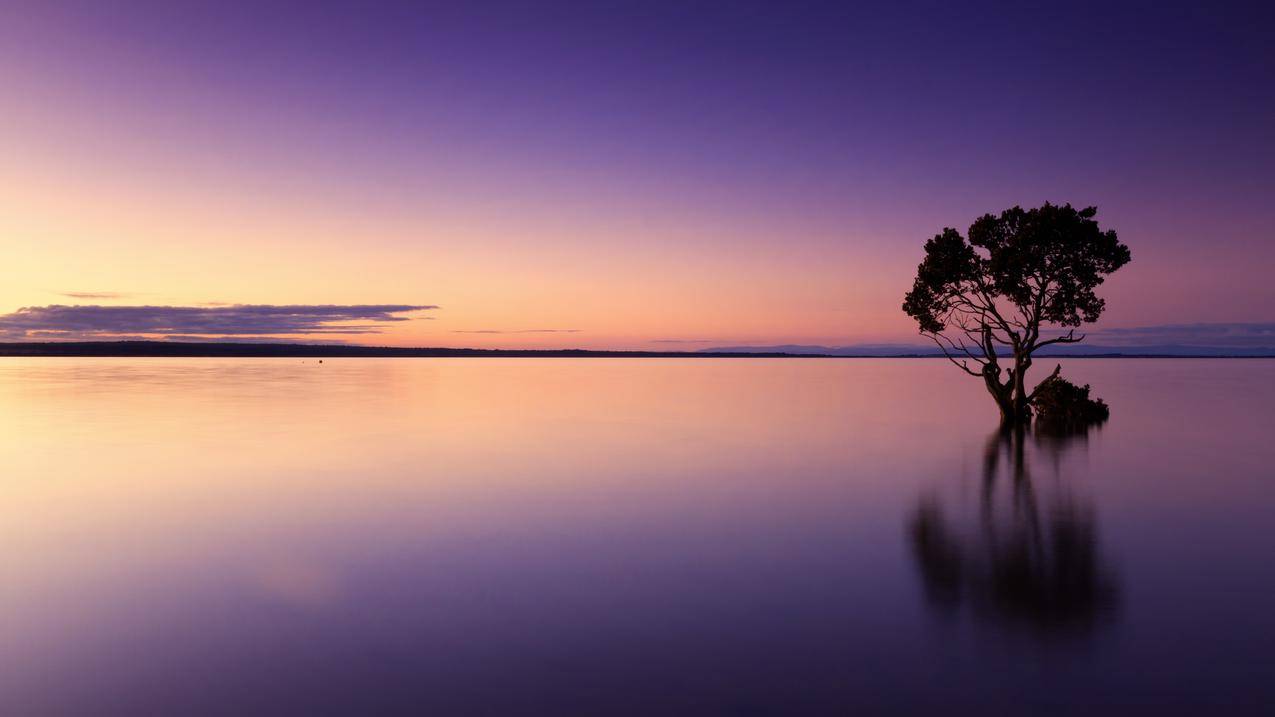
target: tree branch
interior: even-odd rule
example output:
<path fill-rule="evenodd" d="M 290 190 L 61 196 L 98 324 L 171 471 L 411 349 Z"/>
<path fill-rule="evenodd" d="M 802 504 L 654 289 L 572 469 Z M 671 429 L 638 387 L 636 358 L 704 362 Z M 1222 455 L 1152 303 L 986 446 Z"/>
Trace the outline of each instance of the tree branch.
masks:
<path fill-rule="evenodd" d="M 1027 398 L 1027 401 L 1030 402 L 1034 399 L 1044 384 L 1056 377 L 1059 376 L 1061 369 L 1061 364 L 1057 364 L 1053 372 L 1045 379 L 1040 382 Z"/>
<path fill-rule="evenodd" d="M 1068 332 L 1067 335 L 1041 342 L 1035 346 L 1033 350 L 1035 350 L 1048 345 L 1063 343 L 1078 343 L 1084 340 L 1086 335 L 1082 334 L 1078 339 L 1074 334 L 1074 328 Z"/>

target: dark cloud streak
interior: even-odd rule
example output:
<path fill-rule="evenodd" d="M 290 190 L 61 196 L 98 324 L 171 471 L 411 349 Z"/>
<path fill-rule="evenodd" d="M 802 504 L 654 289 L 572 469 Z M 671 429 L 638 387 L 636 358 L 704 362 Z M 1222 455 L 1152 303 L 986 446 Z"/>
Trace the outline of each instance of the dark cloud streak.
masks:
<path fill-rule="evenodd" d="M 133 294 L 118 292 L 59 292 L 59 295 L 70 298 L 86 300 L 118 299 L 127 298 L 134 296 Z"/>
<path fill-rule="evenodd" d="M 1275 322 L 1226 322 L 1152 325 L 1145 326 L 1100 328 L 1088 332 L 1086 343 L 1103 343 L 1133 347 L 1151 345 L 1206 346 L 1224 348 L 1263 348 L 1275 346 Z"/>
<path fill-rule="evenodd" d="M 381 332 L 386 324 L 411 320 L 401 314 L 439 308 L 433 305 L 386 304 L 382 305 L 238 305 L 216 306 L 147 306 L 53 305 L 38 307 L 25 307 L 0 317 L 0 337 L 23 339 L 92 339 L 155 336 L 189 339 L 193 337 L 249 337 L 266 338 L 276 335 L 374 334 Z"/>

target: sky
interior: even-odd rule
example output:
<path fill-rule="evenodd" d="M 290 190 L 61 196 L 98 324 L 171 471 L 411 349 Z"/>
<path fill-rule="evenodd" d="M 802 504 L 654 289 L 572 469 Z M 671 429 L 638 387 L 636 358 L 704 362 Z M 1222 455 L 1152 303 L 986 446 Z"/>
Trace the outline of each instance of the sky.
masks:
<path fill-rule="evenodd" d="M 785 344 L 916 342 L 916 326 L 899 310 L 928 237 L 989 212 L 1050 202 L 1099 207 L 1098 221 L 1132 248 L 1133 260 L 1102 287 L 1109 306 L 1100 328 L 1134 341 L 1159 327 L 1248 327 L 1267 338 L 1275 331 L 1275 44 L 1268 41 L 1275 10 L 1257 4 L 709 3 L 71 2 L 0 1 L 0 246 L 6 248 L 0 294 L 0 336 L 22 339 L 86 337 L 275 338 L 406 346 L 657 348 Z"/>

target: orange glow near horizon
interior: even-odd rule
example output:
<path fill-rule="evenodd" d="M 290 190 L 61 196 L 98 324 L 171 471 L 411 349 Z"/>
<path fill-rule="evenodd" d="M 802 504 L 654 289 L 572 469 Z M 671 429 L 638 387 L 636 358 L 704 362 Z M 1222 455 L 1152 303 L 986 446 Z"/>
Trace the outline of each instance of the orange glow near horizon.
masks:
<path fill-rule="evenodd" d="M 558 217 L 540 206 L 497 213 L 458 203 L 438 211 L 361 205 L 360 200 L 328 201 L 320 189 L 266 187 L 263 192 L 227 186 L 193 172 L 180 183 L 167 185 L 162 168 L 126 167 L 74 160 L 32 141 L 21 163 L 0 166 L 0 234 L 22 247 L 8 259 L 12 279 L 0 287 L 0 311 L 53 304 L 145 305 L 430 303 L 442 307 L 373 335 L 339 337 L 359 343 L 399 346 L 664 348 L 759 342 L 840 343 L 908 334 L 894 295 L 907 280 L 908 265 L 893 266 L 870 245 L 805 246 L 768 243 L 764 234 L 742 228 L 715 226 L 712 217 L 677 217 L 608 227 L 599 206 L 582 215 L 569 206 Z M 723 256 L 719 239 L 734 236 L 737 246 Z M 649 211 L 638 206 L 619 206 L 617 217 Z M 67 293 L 99 293 L 117 295 L 76 299 Z M 863 272 L 847 282 L 847 267 Z"/>

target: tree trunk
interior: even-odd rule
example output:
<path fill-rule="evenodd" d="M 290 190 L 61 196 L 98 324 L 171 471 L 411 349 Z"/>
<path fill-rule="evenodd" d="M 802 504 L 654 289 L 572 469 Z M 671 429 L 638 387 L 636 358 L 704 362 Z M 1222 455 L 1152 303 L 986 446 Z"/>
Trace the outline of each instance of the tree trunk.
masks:
<path fill-rule="evenodd" d="M 1001 424 L 1003 428 L 1020 427 L 1029 422 L 1032 414 L 1026 389 L 1025 374 L 1031 363 L 1029 356 L 1023 357 L 1015 356 L 1015 367 L 1009 371 L 1010 375 L 1003 384 L 1000 380 L 1000 369 L 994 365 L 989 365 L 984 372 L 985 385 L 996 403 L 1000 412 Z"/>
<path fill-rule="evenodd" d="M 1012 387 L 1013 415 L 1015 424 L 1025 424 L 1031 419 L 1031 410 L 1026 389 L 1025 375 L 1031 364 L 1030 354 L 1026 355 L 1015 356 L 1015 366 L 1012 379 Z"/>
<path fill-rule="evenodd" d="M 1020 409 L 1015 393 L 1015 383 L 1012 379 L 1002 384 L 999 378 L 999 369 L 994 372 L 986 370 L 984 374 L 985 385 L 996 403 L 1000 412 L 1002 426 L 1006 427 L 1021 424 L 1024 419 L 1023 413 Z"/>
<path fill-rule="evenodd" d="M 1018 400 L 1017 397 L 1012 396 L 1003 401 L 997 400 L 1000 408 L 1002 426 L 1008 428 L 1022 426 L 1031 421 L 1031 408 L 1025 403 Z"/>

